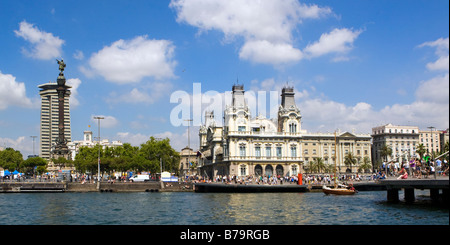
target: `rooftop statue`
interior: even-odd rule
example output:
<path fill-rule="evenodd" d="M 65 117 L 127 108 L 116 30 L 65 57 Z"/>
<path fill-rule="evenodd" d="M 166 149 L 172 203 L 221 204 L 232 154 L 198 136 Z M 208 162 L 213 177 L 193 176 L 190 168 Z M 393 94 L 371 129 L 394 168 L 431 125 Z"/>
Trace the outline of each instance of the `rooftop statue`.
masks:
<path fill-rule="evenodd" d="M 61 73 L 63 72 L 66 66 L 66 65 L 63 60 L 62 58 L 60 62 L 58 59 L 56 59 L 58 64 L 59 64 L 59 69 Z"/>

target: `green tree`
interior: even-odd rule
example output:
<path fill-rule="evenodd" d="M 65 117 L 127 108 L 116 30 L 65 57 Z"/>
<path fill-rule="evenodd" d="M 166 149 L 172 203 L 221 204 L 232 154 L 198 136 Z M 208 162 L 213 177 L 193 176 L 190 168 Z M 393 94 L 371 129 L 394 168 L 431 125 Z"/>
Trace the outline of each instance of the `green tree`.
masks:
<path fill-rule="evenodd" d="M 141 145 L 138 156 L 147 160 L 148 161 L 143 161 L 143 167 L 153 173 L 161 172 L 160 162 L 163 166 L 163 171 L 178 172 L 178 165 L 180 158 L 180 154 L 171 147 L 169 138 L 158 140 L 152 136 L 147 142 Z"/>
<path fill-rule="evenodd" d="M 370 170 L 372 167 L 372 165 L 369 157 L 364 157 L 363 160 L 362 164 L 359 167 L 359 171 L 363 171 Z"/>
<path fill-rule="evenodd" d="M 351 173 L 352 171 L 352 166 L 357 164 L 357 160 L 353 153 L 351 152 L 350 152 L 346 154 L 344 160 L 344 164 L 348 167 L 349 167 Z"/>
<path fill-rule="evenodd" d="M 37 173 L 35 171 L 35 167 L 37 172 L 38 169 L 41 170 L 43 166 L 43 169 L 46 169 L 47 163 L 48 162 L 44 159 L 40 157 L 31 157 L 33 158 L 29 158 L 22 162 L 21 166 L 20 164 L 20 168 L 21 172 L 23 172 L 29 175 L 33 175 Z"/>
<path fill-rule="evenodd" d="M 386 144 L 384 144 L 382 148 L 380 150 L 380 155 L 385 158 L 383 159 L 386 161 L 388 160 L 387 157 L 392 155 L 392 151 L 393 152 L 391 147 Z"/>
<path fill-rule="evenodd" d="M 17 169 L 17 171 L 24 160 L 22 154 L 18 151 L 8 147 L 4 150 L 0 152 L 0 167 L 12 171 Z"/>
<path fill-rule="evenodd" d="M 93 174 L 97 172 L 98 160 L 98 146 L 92 148 L 84 146 L 79 148 L 79 152 L 77 154 L 75 158 L 74 165 L 77 170 L 78 171 L 83 173 L 90 172 Z"/>
<path fill-rule="evenodd" d="M 47 167 L 46 169 L 47 165 L 43 166 L 38 166 L 37 165 L 36 172 L 38 175 L 42 175 L 43 173 L 48 172 Z"/>
<path fill-rule="evenodd" d="M 313 168 L 319 173 L 322 171 L 320 170 L 325 170 L 326 168 L 326 166 L 322 158 L 320 157 L 318 157 L 314 159 L 313 164 L 314 167 Z"/>
<path fill-rule="evenodd" d="M 71 159 L 67 159 L 63 157 L 59 157 L 56 159 L 52 159 L 53 164 L 54 164 L 60 168 L 61 170 L 64 167 L 68 167 L 73 166 L 73 161 Z"/>
<path fill-rule="evenodd" d="M 111 147 L 104 147 L 100 148 L 100 173 L 110 173 L 114 171 L 124 172 L 130 170 L 138 172 L 148 171 L 152 173 L 160 173 L 160 157 L 166 171 L 176 172 L 178 169 L 179 155 L 170 145 L 170 140 L 168 139 L 158 140 L 152 136 L 147 142 L 138 147 L 125 142 L 123 146 Z M 97 174 L 98 170 L 98 159 L 99 145 L 92 148 L 88 147 L 80 147 L 79 151 L 75 158 L 74 165 L 79 172 L 90 172 L 93 174 Z"/>
<path fill-rule="evenodd" d="M 423 144 L 420 144 L 417 146 L 416 153 L 418 153 L 420 157 L 421 160 L 425 154 L 427 150 L 426 150 L 424 145 Z"/>

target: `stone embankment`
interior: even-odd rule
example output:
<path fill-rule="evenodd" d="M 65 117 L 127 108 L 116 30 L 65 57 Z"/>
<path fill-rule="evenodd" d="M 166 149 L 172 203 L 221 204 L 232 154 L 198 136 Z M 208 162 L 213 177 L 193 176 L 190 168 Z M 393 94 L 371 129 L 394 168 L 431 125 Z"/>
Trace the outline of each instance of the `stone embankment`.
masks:
<path fill-rule="evenodd" d="M 0 183 L 0 192 L 7 193 L 37 192 L 170 192 L 193 191 L 193 185 L 189 183 L 162 183 L 158 181 L 152 181 L 150 182 L 135 183 L 127 182 L 119 182 L 113 183 L 101 182 L 99 190 L 97 187 L 97 183 L 61 182 L 4 182 Z"/>

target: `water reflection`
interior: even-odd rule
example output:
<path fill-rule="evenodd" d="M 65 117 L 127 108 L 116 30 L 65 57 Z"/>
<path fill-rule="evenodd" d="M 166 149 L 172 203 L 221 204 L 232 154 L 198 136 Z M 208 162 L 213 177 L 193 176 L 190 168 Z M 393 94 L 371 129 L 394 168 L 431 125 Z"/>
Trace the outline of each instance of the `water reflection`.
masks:
<path fill-rule="evenodd" d="M 361 192 L 353 196 L 327 196 L 322 193 L 242 193 L 238 194 L 230 193 L 144 193 L 80 193 L 0 194 L 0 224 L 46 224 L 109 225 L 113 224 L 130 225 L 269 225 L 285 225 L 362 224 L 449 224 L 449 216 L 448 209 L 441 209 L 417 205 L 390 205 L 385 202 L 386 192 Z"/>

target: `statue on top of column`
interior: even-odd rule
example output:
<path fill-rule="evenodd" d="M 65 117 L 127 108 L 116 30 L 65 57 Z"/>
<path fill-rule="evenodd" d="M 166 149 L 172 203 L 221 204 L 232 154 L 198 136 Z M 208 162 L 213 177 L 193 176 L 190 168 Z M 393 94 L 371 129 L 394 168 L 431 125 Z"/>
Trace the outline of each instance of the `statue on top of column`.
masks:
<path fill-rule="evenodd" d="M 64 70 L 65 69 L 66 65 L 63 60 L 62 58 L 61 61 L 57 59 L 56 58 L 58 65 L 59 63 L 59 69 L 62 74 Z"/>

